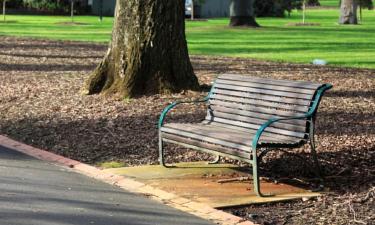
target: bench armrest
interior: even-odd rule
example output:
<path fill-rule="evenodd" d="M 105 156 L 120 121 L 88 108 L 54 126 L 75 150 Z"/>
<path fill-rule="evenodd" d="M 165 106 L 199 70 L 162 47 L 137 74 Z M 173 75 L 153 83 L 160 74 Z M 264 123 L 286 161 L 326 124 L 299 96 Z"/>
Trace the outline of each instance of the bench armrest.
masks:
<path fill-rule="evenodd" d="M 205 98 L 201 99 L 199 99 L 188 101 L 177 101 L 172 103 L 166 107 L 164 109 L 161 114 L 159 119 L 158 126 L 159 129 L 163 126 L 165 118 L 168 112 L 176 106 L 180 104 L 193 103 L 198 103 L 207 102 L 212 94 L 214 87 L 215 84 L 213 84 L 208 94 Z"/>
<path fill-rule="evenodd" d="M 260 126 L 255 135 L 252 141 L 252 148 L 255 153 L 258 143 L 258 142 L 261 136 L 267 127 L 276 122 L 286 120 L 302 119 L 307 118 L 312 118 L 315 114 L 319 105 L 321 98 L 325 91 L 330 90 L 333 86 L 330 84 L 324 84 L 318 89 L 314 98 L 314 102 L 309 110 L 305 115 L 301 116 L 294 117 L 274 118 L 269 119 L 269 120 Z"/>
<path fill-rule="evenodd" d="M 193 103 L 198 103 L 207 102 L 209 99 L 209 95 L 203 99 L 199 99 L 188 101 L 177 101 L 172 103 L 166 107 L 165 107 L 160 116 L 158 124 L 158 128 L 160 129 L 164 123 L 165 118 L 169 111 L 175 107 L 176 106 L 180 104 Z"/>

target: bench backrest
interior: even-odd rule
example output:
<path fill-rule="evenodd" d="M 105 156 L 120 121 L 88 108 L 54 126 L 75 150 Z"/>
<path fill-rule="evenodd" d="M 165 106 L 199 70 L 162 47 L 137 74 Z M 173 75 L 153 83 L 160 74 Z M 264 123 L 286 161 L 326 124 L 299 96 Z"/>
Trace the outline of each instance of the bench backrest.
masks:
<path fill-rule="evenodd" d="M 316 92 L 322 85 L 314 83 L 302 81 L 292 81 L 268 79 L 239 75 L 223 74 L 218 77 L 211 91 L 209 99 L 209 107 L 206 119 L 212 123 L 230 126 L 236 129 L 256 130 L 264 123 L 271 118 L 275 118 L 297 116 L 304 116 L 309 110 L 313 103 Z M 270 127 L 265 131 L 273 133 L 277 136 L 303 138 L 308 138 L 308 123 L 306 119 L 290 120 L 275 123 Z"/>

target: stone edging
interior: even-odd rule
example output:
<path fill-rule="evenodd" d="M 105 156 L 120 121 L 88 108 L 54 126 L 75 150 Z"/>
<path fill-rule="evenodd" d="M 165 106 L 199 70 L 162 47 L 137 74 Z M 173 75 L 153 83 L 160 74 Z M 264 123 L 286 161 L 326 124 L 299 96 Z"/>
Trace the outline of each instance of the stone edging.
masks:
<path fill-rule="evenodd" d="M 189 213 L 204 219 L 209 220 L 217 224 L 228 225 L 256 225 L 256 224 L 220 210 L 215 209 L 205 204 L 192 201 L 186 198 L 180 197 L 174 194 L 155 188 L 132 179 L 109 173 L 109 172 L 101 170 L 95 167 L 43 150 L 21 143 L 4 136 L 0 135 L 0 145 L 23 153 L 36 158 L 70 168 L 77 172 L 104 182 L 113 185 L 115 185 L 125 190 L 136 194 L 140 194 L 182 211 Z"/>

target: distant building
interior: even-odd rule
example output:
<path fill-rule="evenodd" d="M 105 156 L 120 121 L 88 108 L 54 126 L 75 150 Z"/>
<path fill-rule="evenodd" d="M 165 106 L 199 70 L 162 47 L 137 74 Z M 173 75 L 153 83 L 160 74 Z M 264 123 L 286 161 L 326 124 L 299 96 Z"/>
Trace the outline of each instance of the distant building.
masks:
<path fill-rule="evenodd" d="M 203 3 L 201 7 L 200 5 L 199 15 L 203 18 L 223 17 L 229 17 L 229 10 L 230 0 L 205 0 L 204 5 Z"/>
<path fill-rule="evenodd" d="M 201 6 L 197 7 L 196 15 L 203 18 L 224 17 L 228 17 L 229 15 L 229 8 L 230 0 L 205 0 L 205 1 Z M 91 10 L 92 14 L 96 15 L 100 15 L 100 11 L 101 5 L 102 3 L 102 11 L 103 15 L 109 16 L 113 16 L 116 2 L 116 0 L 86 0 L 88 1 L 88 5 L 91 6 Z"/>

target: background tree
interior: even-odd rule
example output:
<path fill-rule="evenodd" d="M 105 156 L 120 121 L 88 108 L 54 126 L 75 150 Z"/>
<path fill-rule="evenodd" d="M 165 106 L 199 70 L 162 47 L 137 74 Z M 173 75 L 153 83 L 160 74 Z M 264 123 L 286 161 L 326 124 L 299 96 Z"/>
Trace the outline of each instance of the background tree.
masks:
<path fill-rule="evenodd" d="M 3 20 L 5 23 L 6 19 L 6 1 L 8 0 L 3 0 L 2 5 Z"/>
<path fill-rule="evenodd" d="M 305 24 L 306 10 L 306 8 L 307 0 L 302 0 L 302 23 Z"/>
<path fill-rule="evenodd" d="M 74 0 L 71 0 L 70 2 L 71 8 L 70 6 L 71 17 L 71 21 L 73 24 L 74 20 Z"/>
<path fill-rule="evenodd" d="M 340 12 L 340 16 L 339 23 L 342 24 L 358 24 L 357 14 L 358 2 L 355 0 L 341 0 Z"/>
<path fill-rule="evenodd" d="M 254 6 L 254 0 L 231 0 L 230 5 L 230 26 L 242 26 L 259 27 L 259 24 L 255 21 Z"/>
<path fill-rule="evenodd" d="M 194 74 L 189 58 L 185 34 L 185 0 L 128 0 L 126 1 L 117 1 L 116 6 L 114 23 L 111 42 L 107 53 L 102 61 L 88 79 L 84 88 L 84 93 L 89 94 L 99 93 L 110 94 L 118 94 L 124 97 L 131 97 L 139 95 L 148 94 L 172 92 L 177 92 L 186 89 L 199 89 L 199 84 L 197 78 Z"/>
<path fill-rule="evenodd" d="M 89 9 L 86 4 L 81 4 L 80 5 L 81 1 L 71 0 L 23 0 L 23 3 L 24 7 L 28 8 L 33 10 L 47 12 L 47 13 L 68 14 L 72 15 L 72 1 L 73 3 L 73 9 L 74 13 L 73 15 L 79 13 L 87 13 Z M 22 0 L 15 0 L 18 1 L 22 1 Z"/>
<path fill-rule="evenodd" d="M 359 8 L 359 14 L 360 12 L 359 18 L 361 22 L 363 21 L 362 10 L 364 8 L 366 8 L 370 10 L 374 8 L 373 5 L 373 0 L 358 0 L 359 6 L 360 10 Z"/>

